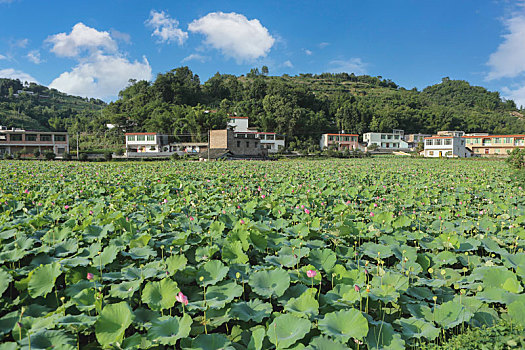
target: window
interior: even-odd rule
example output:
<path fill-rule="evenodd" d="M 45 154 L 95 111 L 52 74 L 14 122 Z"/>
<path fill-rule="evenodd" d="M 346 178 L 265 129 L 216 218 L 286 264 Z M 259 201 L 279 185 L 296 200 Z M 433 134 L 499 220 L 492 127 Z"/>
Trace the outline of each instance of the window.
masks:
<path fill-rule="evenodd" d="M 442 145 L 442 140 L 440 139 L 435 139 L 434 141 L 434 145 Z"/>
<path fill-rule="evenodd" d="M 237 141 L 237 146 L 238 148 L 241 147 L 241 141 Z"/>
<path fill-rule="evenodd" d="M 381 139 L 386 139 L 386 135 L 381 135 Z"/>
<path fill-rule="evenodd" d="M 145 135 L 137 135 L 137 141 L 145 141 Z"/>
<path fill-rule="evenodd" d="M 22 141 L 22 134 L 11 134 L 10 137 L 10 141 Z"/>
<path fill-rule="evenodd" d="M 275 135 L 271 134 L 267 134 L 266 136 L 266 140 L 273 140 L 275 139 Z"/>
<path fill-rule="evenodd" d="M 394 139 L 399 140 L 399 135 L 395 135 L 394 138 Z"/>
<path fill-rule="evenodd" d="M 0 141 L 6 141 L 7 139 L 7 135 L 4 134 L 0 134 Z"/>
<path fill-rule="evenodd" d="M 62 141 L 60 142 L 66 141 L 66 136 L 64 135 L 54 135 L 54 140 L 59 142 Z"/>
<path fill-rule="evenodd" d="M 428 155 L 431 156 L 433 156 L 434 152 L 432 151 L 428 151 Z"/>
<path fill-rule="evenodd" d="M 250 142 L 248 141 L 246 141 L 246 147 L 249 148 L 250 146 Z"/>
<path fill-rule="evenodd" d="M 26 134 L 25 136 L 25 140 L 28 141 L 37 141 L 37 135 L 35 134 Z"/>
<path fill-rule="evenodd" d="M 128 135 L 127 137 L 127 141 L 135 141 L 136 139 L 135 135 Z"/>
<path fill-rule="evenodd" d="M 40 137 L 40 141 L 51 141 L 51 135 L 46 134 L 44 135 L 41 134 Z"/>
<path fill-rule="evenodd" d="M 65 149 L 63 148 L 57 148 L 57 152 L 59 155 L 63 155 L 65 153 Z"/>
<path fill-rule="evenodd" d="M 147 135 L 147 141 L 155 141 L 155 135 Z"/>
<path fill-rule="evenodd" d="M 392 139 L 392 135 L 388 135 L 387 137 L 389 140 Z"/>
<path fill-rule="evenodd" d="M 429 140 L 425 140 L 425 142 L 427 146 L 431 146 L 432 144 L 432 139 L 427 139 Z"/>
<path fill-rule="evenodd" d="M 452 145 L 452 139 L 445 139 L 444 141 L 444 145 Z"/>
<path fill-rule="evenodd" d="M 493 143 L 497 144 L 501 143 L 501 138 L 494 138 L 492 139 Z"/>
<path fill-rule="evenodd" d="M 504 139 L 504 143 L 509 144 L 511 144 L 513 142 L 513 138 L 508 137 Z"/>
<path fill-rule="evenodd" d="M 156 146 L 151 146 L 150 149 L 150 151 L 156 151 Z"/>
<path fill-rule="evenodd" d="M 329 141 L 334 141 L 334 137 L 332 136 L 330 136 L 328 137 Z"/>
<path fill-rule="evenodd" d="M 339 136 L 336 136 L 336 141 L 340 141 Z"/>
<path fill-rule="evenodd" d="M 350 141 L 350 137 L 349 136 L 345 136 L 343 141 L 348 141 L 346 142 Z"/>

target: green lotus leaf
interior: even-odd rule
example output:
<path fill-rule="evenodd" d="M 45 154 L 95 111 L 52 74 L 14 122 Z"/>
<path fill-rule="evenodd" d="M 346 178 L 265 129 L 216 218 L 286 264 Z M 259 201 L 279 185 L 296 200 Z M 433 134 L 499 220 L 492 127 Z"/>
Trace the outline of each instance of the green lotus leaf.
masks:
<path fill-rule="evenodd" d="M 480 280 L 483 282 L 484 288 L 502 288 L 512 293 L 521 293 L 523 290 L 523 288 L 518 280 L 516 275 L 511 271 L 501 266 L 482 266 L 484 267 L 479 267 L 473 270 L 470 279 L 473 280 Z"/>
<path fill-rule="evenodd" d="M 225 336 L 221 334 L 199 334 L 196 338 L 192 340 L 191 347 L 192 350 L 215 350 L 219 349 L 230 350 L 234 350 L 229 339 Z"/>
<path fill-rule="evenodd" d="M 525 301 L 518 301 L 518 300 L 513 302 L 508 305 L 508 311 L 510 318 L 512 321 L 517 323 L 523 327 L 525 327 Z"/>
<path fill-rule="evenodd" d="M 98 268 L 99 266 L 103 267 L 113 262 L 117 256 L 117 254 L 119 250 L 116 246 L 112 245 L 110 245 L 105 248 L 102 252 L 93 258 L 93 265 Z"/>
<path fill-rule="evenodd" d="M 124 299 L 130 298 L 139 288 L 141 284 L 141 280 L 134 280 L 136 281 L 121 282 L 123 283 L 116 284 L 112 284 L 111 286 L 110 295 L 117 298 Z"/>
<path fill-rule="evenodd" d="M 0 268 L 0 297 L 8 287 L 11 281 L 12 281 L 12 277 L 9 273 L 4 270 Z"/>
<path fill-rule="evenodd" d="M 265 303 L 258 299 L 254 299 L 247 302 L 238 302 L 232 305 L 231 311 L 231 315 L 236 318 L 246 322 L 253 321 L 259 323 L 265 318 L 270 316 L 273 309 L 272 305 L 269 303 Z"/>
<path fill-rule="evenodd" d="M 517 253 L 515 254 L 505 254 L 503 257 L 504 262 L 507 267 L 513 268 L 516 270 L 516 274 L 523 278 L 525 278 L 525 253 Z"/>
<path fill-rule="evenodd" d="M 285 304 L 284 310 L 295 316 L 310 318 L 311 319 L 319 314 L 319 304 L 315 297 L 318 289 L 311 288 L 306 291 L 298 298 L 292 298 Z"/>
<path fill-rule="evenodd" d="M 150 247 L 148 246 L 144 246 L 146 247 L 136 247 L 129 250 L 129 252 L 122 252 L 121 254 L 124 256 L 129 256 L 131 259 L 136 260 L 147 260 L 153 258 L 157 256 L 157 252 Z"/>
<path fill-rule="evenodd" d="M 403 336 L 408 339 L 413 338 L 425 338 L 430 341 L 434 340 L 440 333 L 440 329 L 433 326 L 431 322 L 427 322 L 421 319 L 412 317 L 407 319 L 404 318 L 396 320 L 395 323 L 401 326 Z"/>
<path fill-rule="evenodd" d="M 386 245 L 374 243 L 372 242 L 365 242 L 367 243 L 362 244 L 360 248 L 362 250 L 363 254 L 373 259 L 379 258 L 381 259 L 385 259 L 393 255 L 394 254 L 390 247 Z"/>
<path fill-rule="evenodd" d="M 54 256 L 62 258 L 67 256 L 78 251 L 78 247 L 79 247 L 77 239 L 71 238 L 54 246 Z"/>
<path fill-rule="evenodd" d="M 278 348 L 288 348 L 306 335 L 310 331 L 311 325 L 311 321 L 288 314 L 283 314 L 276 317 L 272 323 L 268 326 L 267 335 L 269 340 Z"/>
<path fill-rule="evenodd" d="M 28 290 L 30 297 L 35 298 L 41 296 L 45 296 L 52 291 L 55 284 L 56 279 L 61 273 L 61 265 L 55 262 L 55 263 L 40 266 L 32 271 L 31 275 L 32 274 L 28 284 Z"/>
<path fill-rule="evenodd" d="M 166 278 L 160 281 L 150 282 L 146 284 L 142 292 L 142 301 L 148 305 L 152 310 L 158 311 L 170 308 L 174 306 L 176 301 L 176 295 L 179 291 L 179 288 L 177 287 L 177 283 L 168 278 Z"/>
<path fill-rule="evenodd" d="M 43 330 L 31 335 L 30 339 L 27 337 L 23 339 L 20 343 L 21 346 L 36 350 L 41 349 L 51 349 L 49 348 L 60 350 L 73 350 L 77 348 L 76 340 L 74 336 L 63 331 L 59 330 Z"/>
<path fill-rule="evenodd" d="M 207 308 L 220 309 L 226 306 L 226 304 L 231 302 L 233 299 L 241 296 L 243 292 L 243 287 L 235 282 L 230 280 L 221 282 L 216 285 L 206 288 L 206 302 L 204 302 L 203 298 L 199 301 L 190 303 L 188 306 L 190 309 L 194 307 L 203 310 Z M 202 291 L 200 294 L 199 292 L 199 297 L 203 297 Z"/>
<path fill-rule="evenodd" d="M 96 317 L 92 316 L 89 316 L 82 314 L 78 315 L 68 315 L 63 317 L 58 320 L 58 325 L 64 327 L 70 327 L 75 330 L 80 329 L 85 329 L 91 327 L 96 321 Z"/>
<path fill-rule="evenodd" d="M 407 290 L 409 285 L 409 279 L 407 276 L 397 273 L 388 271 L 385 275 L 381 277 L 374 277 L 371 282 L 372 288 L 371 293 L 373 298 L 379 299 L 385 302 L 396 302 L 400 296 L 399 292 L 403 292 Z"/>
<path fill-rule="evenodd" d="M 311 251 L 308 257 L 309 263 L 314 266 L 319 270 L 323 269 L 327 274 L 332 270 L 335 265 L 337 261 L 337 256 L 332 250 L 328 249 L 316 249 Z"/>
<path fill-rule="evenodd" d="M 171 345 L 175 346 L 178 339 L 188 337 L 190 332 L 193 321 L 189 315 L 185 314 L 182 318 L 165 316 L 152 321 L 152 325 L 147 334 L 148 339 L 154 343 L 159 343 L 163 345 Z"/>
<path fill-rule="evenodd" d="M 228 243 L 224 245 L 221 253 L 223 259 L 227 262 L 231 264 L 246 264 L 249 260 L 248 256 L 244 253 L 241 241 L 234 241 Z"/>
<path fill-rule="evenodd" d="M 289 273 L 282 269 L 275 269 L 273 270 L 268 270 L 258 271 L 254 273 L 250 276 L 249 283 L 250 286 L 254 292 L 263 297 L 271 297 L 273 296 L 278 297 L 282 296 L 290 284 L 290 278 Z"/>
<path fill-rule="evenodd" d="M 306 348 L 306 349 L 311 350 L 347 350 L 348 346 L 324 336 L 320 336 L 313 339 Z"/>
<path fill-rule="evenodd" d="M 213 285 L 220 281 L 222 281 L 228 272 L 229 268 L 223 264 L 220 260 L 213 260 L 207 262 L 200 267 L 197 272 L 196 279 L 199 284 L 204 286 Z"/>
<path fill-rule="evenodd" d="M 186 266 L 187 262 L 187 258 L 183 255 L 179 255 L 173 254 L 175 255 L 172 255 L 166 259 L 167 269 L 167 270 L 171 276 L 172 275 L 177 271 L 183 270 Z"/>
<path fill-rule="evenodd" d="M 366 338 L 366 343 L 370 349 L 387 350 L 401 350 L 405 349 L 405 341 L 401 337 L 401 335 L 394 330 L 391 324 L 384 322 L 380 321 L 378 322 L 373 322 L 369 332 Z"/>
<path fill-rule="evenodd" d="M 355 309 L 351 309 L 347 310 L 343 310 L 335 312 L 327 313 L 323 319 L 319 321 L 319 330 L 324 334 L 344 343 L 346 343 L 350 338 L 363 339 L 368 333 L 368 322 L 361 312 Z"/>
<path fill-rule="evenodd" d="M 13 342 L 5 342 L 0 344 L 0 350 L 15 350 L 19 349 L 19 345 L 17 343 Z"/>
<path fill-rule="evenodd" d="M 122 343 L 126 329 L 131 325 L 133 316 L 132 312 L 128 304 L 124 301 L 119 303 L 106 305 L 100 314 L 95 324 L 95 332 L 96 338 L 101 345 L 105 347 L 115 343 Z"/>
<path fill-rule="evenodd" d="M 1 317 L 0 318 L 0 336 L 8 333 L 12 331 L 20 317 L 20 315 L 19 311 L 13 311 Z"/>
<path fill-rule="evenodd" d="M 250 329 L 251 337 L 247 347 L 247 350 L 261 350 L 263 346 L 263 341 L 265 337 L 266 333 L 265 328 L 264 326 L 257 326 Z"/>

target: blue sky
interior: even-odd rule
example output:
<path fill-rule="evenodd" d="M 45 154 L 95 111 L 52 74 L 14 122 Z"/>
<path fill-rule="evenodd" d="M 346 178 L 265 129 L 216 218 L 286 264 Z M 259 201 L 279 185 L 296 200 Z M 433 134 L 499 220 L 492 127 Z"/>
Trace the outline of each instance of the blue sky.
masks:
<path fill-rule="evenodd" d="M 244 74 L 254 67 L 269 66 L 270 75 L 333 72 L 345 71 L 389 78 L 405 88 L 421 88 L 440 82 L 442 78 L 461 79 L 501 92 L 502 96 L 513 99 L 520 105 L 525 105 L 525 7 L 522 1 L 471 0 L 451 1 L 389 0 L 367 1 L 158 1 L 110 0 L 70 1 L 0 0 L 0 77 L 16 77 L 41 83 L 72 94 L 112 100 L 131 78 L 153 80 L 157 74 L 186 64 L 203 82 L 216 73 Z"/>

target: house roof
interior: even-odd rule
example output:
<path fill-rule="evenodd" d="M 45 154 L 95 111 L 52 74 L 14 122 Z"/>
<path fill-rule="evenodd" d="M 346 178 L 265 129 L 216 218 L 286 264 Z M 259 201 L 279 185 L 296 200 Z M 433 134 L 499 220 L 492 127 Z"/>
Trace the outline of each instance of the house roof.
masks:
<path fill-rule="evenodd" d="M 231 119 L 249 119 L 249 117 L 243 117 L 233 116 L 228 117 Z"/>
<path fill-rule="evenodd" d="M 477 135 L 469 136 L 462 136 L 465 138 L 491 138 L 498 137 L 496 138 L 514 137 L 525 137 L 525 135 L 523 134 L 519 135 L 494 135 L 476 136 Z"/>
<path fill-rule="evenodd" d="M 328 133 L 324 135 L 333 136 L 360 136 L 357 134 L 346 134 L 332 133 Z"/>
<path fill-rule="evenodd" d="M 150 132 L 138 132 L 134 133 L 125 133 L 125 135 L 155 135 L 158 133 Z"/>

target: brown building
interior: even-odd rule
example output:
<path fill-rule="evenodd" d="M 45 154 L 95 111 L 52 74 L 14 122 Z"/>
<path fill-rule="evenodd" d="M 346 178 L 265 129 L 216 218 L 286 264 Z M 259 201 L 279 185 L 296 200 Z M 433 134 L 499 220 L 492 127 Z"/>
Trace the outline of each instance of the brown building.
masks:
<path fill-rule="evenodd" d="M 509 152 L 510 152 L 515 148 L 525 148 L 525 135 L 471 135 L 462 137 L 466 140 L 466 147 L 470 148 L 473 154 L 479 156 L 494 156 L 507 157 Z"/>
<path fill-rule="evenodd" d="M 229 129 L 223 130 L 214 130 L 210 131 L 210 151 L 214 154 L 228 154 L 235 157 L 250 158 L 261 158 L 267 156 L 267 150 L 261 146 L 260 139 L 254 134 L 247 133 L 245 134 L 235 134 L 233 130 Z M 206 151 L 201 153 L 201 158 L 206 158 Z"/>
<path fill-rule="evenodd" d="M 16 154 L 31 155 L 37 151 L 41 153 L 49 152 L 53 152 L 60 158 L 67 152 L 69 152 L 69 140 L 67 132 L 54 132 L 28 131 L 14 128 L 9 129 L 0 125 L 0 154 L 7 154 L 12 155 Z"/>

